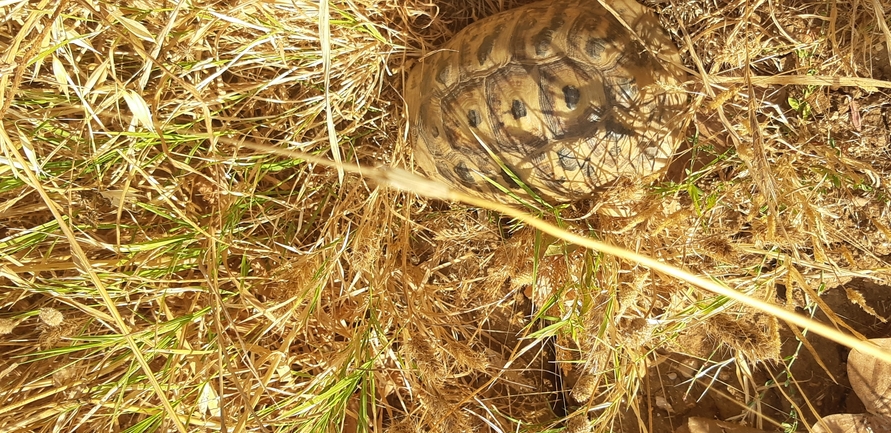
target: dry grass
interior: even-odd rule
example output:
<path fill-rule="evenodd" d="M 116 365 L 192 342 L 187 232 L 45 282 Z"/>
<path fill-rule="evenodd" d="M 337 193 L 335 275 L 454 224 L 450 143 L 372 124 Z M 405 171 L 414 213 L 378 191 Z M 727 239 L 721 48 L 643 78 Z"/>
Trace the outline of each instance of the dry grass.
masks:
<path fill-rule="evenodd" d="M 795 361 L 781 350 L 777 319 L 621 257 L 575 247 L 498 213 L 401 192 L 310 158 L 284 158 L 245 145 L 265 144 L 364 167 L 412 167 L 399 92 L 408 66 L 464 25 L 516 3 L 457 0 L 451 3 L 333 2 L 322 8 L 311 2 L 178 3 L 174 2 L 3 2 L 0 71 L 0 380 L 0 431 L 540 431 L 565 427 L 570 431 L 664 431 L 655 414 L 664 407 L 647 379 L 674 370 L 714 392 L 730 392 L 739 403 L 736 421 L 789 430 L 818 410 L 784 366 Z M 596 203 L 583 203 L 539 216 L 570 230 L 681 268 L 767 302 L 808 314 L 821 310 L 830 324 L 846 332 L 861 333 L 820 298 L 821 293 L 862 279 L 889 285 L 891 151 L 891 65 L 882 4 L 796 1 L 665 2 L 655 6 L 692 70 L 689 142 L 665 180 L 654 185 L 619 185 L 602 200 L 634 209 L 637 217 L 621 218 L 589 212 Z M 766 386 L 753 378 L 757 369 L 780 366 L 774 386 L 789 400 L 785 411 L 760 405 Z M 816 351 L 798 328 L 799 352 Z M 742 385 L 721 386 L 730 370 Z M 697 399 L 691 384 L 685 402 Z M 878 317 L 883 308 L 866 305 Z"/>

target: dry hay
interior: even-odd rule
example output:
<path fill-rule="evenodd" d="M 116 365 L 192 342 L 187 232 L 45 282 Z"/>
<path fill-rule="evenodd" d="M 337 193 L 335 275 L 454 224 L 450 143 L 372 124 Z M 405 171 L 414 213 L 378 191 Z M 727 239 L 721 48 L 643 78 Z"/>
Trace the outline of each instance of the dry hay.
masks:
<path fill-rule="evenodd" d="M 765 391 L 754 378 L 760 368 L 783 367 L 777 320 L 630 262 L 564 244 L 486 210 L 442 203 L 380 186 L 331 167 L 249 150 L 242 143 L 268 144 L 369 166 L 413 167 L 405 136 L 400 90 L 408 67 L 464 25 L 516 3 L 461 0 L 449 3 L 333 2 L 192 3 L 6 2 L 2 7 L 2 133 L 0 137 L 0 329 L 0 431 L 114 430 L 465 431 L 534 431 L 566 425 L 569 430 L 663 431 L 694 411 L 689 404 L 712 391 L 732 394 L 738 412 L 709 414 L 769 427 L 814 417 L 816 394 L 778 408 L 758 405 Z M 689 142 L 664 182 L 653 185 L 620 184 L 597 199 L 542 216 L 569 228 L 720 281 L 742 292 L 804 312 L 819 310 L 838 327 L 853 327 L 818 295 L 861 280 L 888 285 L 889 222 L 889 61 L 882 3 L 761 2 L 650 2 L 674 36 L 692 73 Z M 672 374 L 703 389 L 656 382 Z M 610 206 L 634 210 L 631 218 L 599 211 Z M 882 317 L 852 291 L 847 298 Z"/>

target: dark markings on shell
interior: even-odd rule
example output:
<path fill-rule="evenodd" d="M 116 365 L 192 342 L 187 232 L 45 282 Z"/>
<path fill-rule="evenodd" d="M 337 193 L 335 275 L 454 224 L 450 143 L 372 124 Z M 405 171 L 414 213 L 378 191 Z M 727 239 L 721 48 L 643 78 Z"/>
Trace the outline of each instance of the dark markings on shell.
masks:
<path fill-rule="evenodd" d="M 654 142 L 650 140 L 639 141 L 638 146 L 641 150 L 641 154 L 649 161 L 655 161 L 659 151 L 658 145 Z"/>
<path fill-rule="evenodd" d="M 542 164 L 546 161 L 546 157 L 544 153 L 533 154 L 530 159 L 534 166 L 536 166 L 540 171 L 550 172 L 551 175 L 553 175 L 552 167 L 548 164 Z"/>
<path fill-rule="evenodd" d="M 599 60 L 601 56 L 605 50 L 605 42 L 603 39 L 595 38 L 591 38 L 586 41 L 585 50 L 586 54 L 591 57 Z"/>
<path fill-rule="evenodd" d="M 451 167 L 443 160 L 439 160 L 434 163 L 437 172 L 442 176 L 451 182 L 455 182 L 457 181 Z"/>
<path fill-rule="evenodd" d="M 511 108 L 511 113 L 514 119 L 517 120 L 526 116 L 527 114 L 526 108 L 524 103 L 520 100 L 515 99 L 512 103 Z"/>
<path fill-rule="evenodd" d="M 454 128 L 450 127 L 446 124 L 444 124 L 446 139 L 450 146 L 454 147 L 457 143 L 458 139 L 457 134 Z"/>
<path fill-rule="evenodd" d="M 539 131 L 527 131 L 516 128 L 507 129 L 503 123 L 499 122 L 495 122 L 492 126 L 492 131 L 495 138 L 502 151 L 516 155 L 527 155 L 550 144 L 550 141 L 546 134 L 539 135 Z"/>
<path fill-rule="evenodd" d="M 543 56 L 547 54 L 550 49 L 550 46 L 552 38 L 552 31 L 546 28 L 539 32 L 533 39 L 533 43 L 536 55 Z"/>
<path fill-rule="evenodd" d="M 561 126 L 561 119 L 557 118 L 555 108 L 554 94 L 549 90 L 549 84 L 557 79 L 550 74 L 542 70 L 540 72 L 539 90 L 540 112 L 544 122 L 554 139 L 561 139 L 565 136 L 565 132 Z"/>
<path fill-rule="evenodd" d="M 607 22 L 606 20 L 603 40 L 608 41 L 613 41 L 627 39 L 622 37 L 626 30 L 623 26 L 616 21 L 614 17 L 610 16 Z M 629 47 L 625 47 L 626 49 Z"/>
<path fill-rule="evenodd" d="M 593 123 L 599 122 L 603 116 L 603 107 L 595 106 L 588 108 L 585 113 L 584 117 L 588 122 Z"/>
<path fill-rule="evenodd" d="M 628 105 L 624 103 L 624 99 L 619 100 L 617 93 L 618 86 L 615 82 L 615 80 L 609 80 L 609 82 L 604 85 L 603 89 L 606 99 L 606 103 L 609 108 L 613 111 L 617 108 L 628 108 Z"/>
<path fill-rule="evenodd" d="M 495 42 L 503 29 L 503 25 L 499 25 L 491 32 L 484 37 L 481 42 L 476 53 L 477 59 L 481 67 L 486 62 L 494 47 Z"/>
<path fill-rule="evenodd" d="M 471 127 L 477 127 L 482 121 L 481 116 L 479 112 L 473 109 L 472 109 L 468 111 L 467 116 L 468 122 Z"/>
<path fill-rule="evenodd" d="M 624 137 L 632 135 L 634 133 L 623 125 L 614 119 L 608 119 L 602 123 L 604 130 L 604 140 L 613 143 L 617 143 Z"/>
<path fill-rule="evenodd" d="M 579 167 L 577 159 L 574 153 L 570 150 L 564 147 L 565 148 L 560 148 L 557 152 L 558 157 L 558 161 L 560 165 L 564 170 L 569 171 L 576 171 Z"/>
<path fill-rule="evenodd" d="M 634 77 L 630 77 L 626 79 L 619 82 L 616 87 L 618 88 L 617 93 L 621 96 L 620 100 L 623 100 L 628 103 L 633 103 L 637 99 L 638 95 L 638 89 Z"/>
<path fill-rule="evenodd" d="M 651 67 L 655 67 L 649 53 L 643 45 L 638 40 L 631 40 L 629 44 L 622 53 L 622 57 L 618 62 L 624 65 L 630 65 L 638 68 Z"/>
<path fill-rule="evenodd" d="M 455 173 L 457 174 L 460 181 L 466 185 L 471 186 L 476 183 L 473 176 L 471 171 L 463 161 L 457 164 L 454 169 Z"/>
<path fill-rule="evenodd" d="M 543 179 L 553 179 L 555 176 L 554 166 L 547 158 L 545 152 L 531 155 L 531 162 L 535 169 L 538 178 Z"/>
<path fill-rule="evenodd" d="M 547 27 L 542 29 L 539 33 L 534 36 L 532 42 L 533 43 L 536 55 L 540 57 L 547 55 L 550 51 L 554 33 L 564 25 L 564 19 L 559 15 L 552 17 L 551 21 Z"/>
<path fill-rule="evenodd" d="M 546 137 L 532 136 L 525 144 L 524 148 L 536 150 L 541 148 L 550 144 L 549 140 Z"/>
<path fill-rule="evenodd" d="M 569 189 L 565 185 L 568 181 L 565 176 L 556 176 L 552 178 L 546 179 L 542 179 L 543 183 L 552 190 L 560 191 L 561 194 L 572 195 L 573 191 Z M 578 195 L 584 195 L 583 193 Z"/>
<path fill-rule="evenodd" d="M 584 173 L 585 177 L 590 178 L 595 178 L 597 175 L 598 170 L 597 169 L 594 165 L 589 162 L 591 161 L 586 161 L 586 162 L 583 167 L 584 169 Z"/>
<path fill-rule="evenodd" d="M 675 114 L 665 110 L 661 110 L 658 108 L 669 104 L 671 103 L 662 98 L 663 94 L 658 97 L 650 98 L 641 102 L 640 93 L 638 92 L 637 102 L 644 112 L 648 113 L 647 117 L 649 122 L 658 122 L 663 123 L 668 121 Z"/>
<path fill-rule="evenodd" d="M 567 107 L 571 110 L 576 108 L 580 100 L 581 95 L 579 89 L 571 85 L 563 86 L 562 92 L 563 90 L 564 100 Z"/>
<path fill-rule="evenodd" d="M 502 199 L 506 195 L 490 184 L 490 180 L 523 195 L 519 185 L 527 185 L 551 203 L 572 201 L 591 193 L 617 178 L 644 176 L 664 167 L 674 150 L 671 118 L 683 109 L 684 98 L 668 90 L 683 74 L 670 64 L 661 65 L 661 57 L 677 58 L 669 38 L 654 19 L 631 1 L 617 0 L 616 11 L 644 40 L 640 43 L 613 15 L 588 0 L 542 0 L 531 6 L 504 14 L 463 31 L 418 67 L 408 88 L 415 103 L 409 105 L 413 125 L 419 128 L 414 149 L 426 155 L 418 160 L 424 170 L 459 188 Z M 501 161 L 496 164 L 490 151 Z M 477 140 L 483 140 L 487 146 L 480 146 Z"/>
<path fill-rule="evenodd" d="M 538 111 L 546 117 L 551 116 L 551 117 L 555 116 L 555 112 L 549 105 L 547 109 L 543 107 Z"/>

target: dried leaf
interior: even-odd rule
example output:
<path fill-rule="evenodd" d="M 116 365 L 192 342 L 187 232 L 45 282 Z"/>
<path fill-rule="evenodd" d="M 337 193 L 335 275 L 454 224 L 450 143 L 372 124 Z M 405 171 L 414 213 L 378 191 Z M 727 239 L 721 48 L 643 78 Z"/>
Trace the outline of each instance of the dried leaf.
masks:
<path fill-rule="evenodd" d="M 149 130 L 153 130 L 153 124 L 151 118 L 151 110 L 143 98 L 137 93 L 129 89 L 124 91 L 123 96 L 128 106 L 134 117 L 133 117 L 137 124 L 142 126 Z"/>
<path fill-rule="evenodd" d="M 848 358 L 847 372 L 853 389 L 863 402 L 869 413 L 891 417 L 891 364 L 883 362 L 870 355 L 865 354 L 853 349 Z M 869 341 L 887 350 L 891 350 L 891 338 L 883 338 L 879 339 L 872 339 Z"/>
<path fill-rule="evenodd" d="M 67 72 L 64 66 L 58 56 L 54 55 L 50 57 L 52 57 L 52 66 L 53 74 L 58 86 L 59 90 L 66 96 L 68 96 L 69 91 L 68 87 L 69 77 Z"/>
<path fill-rule="evenodd" d="M 891 426 L 887 420 L 880 417 L 867 414 L 835 414 L 824 417 L 811 428 L 812 433 L 873 433 L 883 431 L 888 431 Z"/>
<path fill-rule="evenodd" d="M 155 42 L 153 35 L 142 23 L 123 16 L 119 13 L 113 13 L 114 18 L 118 21 L 132 34 L 143 40 L 150 42 Z"/>

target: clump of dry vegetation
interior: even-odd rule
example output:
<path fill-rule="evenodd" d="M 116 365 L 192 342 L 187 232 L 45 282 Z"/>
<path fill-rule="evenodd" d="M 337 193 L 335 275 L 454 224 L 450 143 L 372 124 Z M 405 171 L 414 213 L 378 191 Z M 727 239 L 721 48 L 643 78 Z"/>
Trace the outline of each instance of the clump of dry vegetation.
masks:
<path fill-rule="evenodd" d="M 518 2 L 276 2 L 228 3 L 90 2 L 66 0 L 2 3 L 0 90 L 0 431 L 390 431 L 395 432 L 672 431 L 692 416 L 715 418 L 771 430 L 802 431 L 821 416 L 843 412 L 836 390 L 848 390 L 837 348 L 821 336 L 633 261 L 573 245 L 501 213 L 401 192 L 344 169 L 349 164 L 413 168 L 400 89 L 409 66 L 465 25 Z M 720 282 L 737 291 L 830 324 L 859 338 L 886 335 L 891 229 L 891 115 L 888 4 L 790 1 L 648 2 L 671 31 L 691 72 L 688 140 L 664 179 L 651 185 L 618 184 L 599 198 L 535 217 Z M 634 211 L 626 217 L 592 211 L 611 203 Z M 257 144 L 303 152 L 298 158 L 257 150 Z"/>

